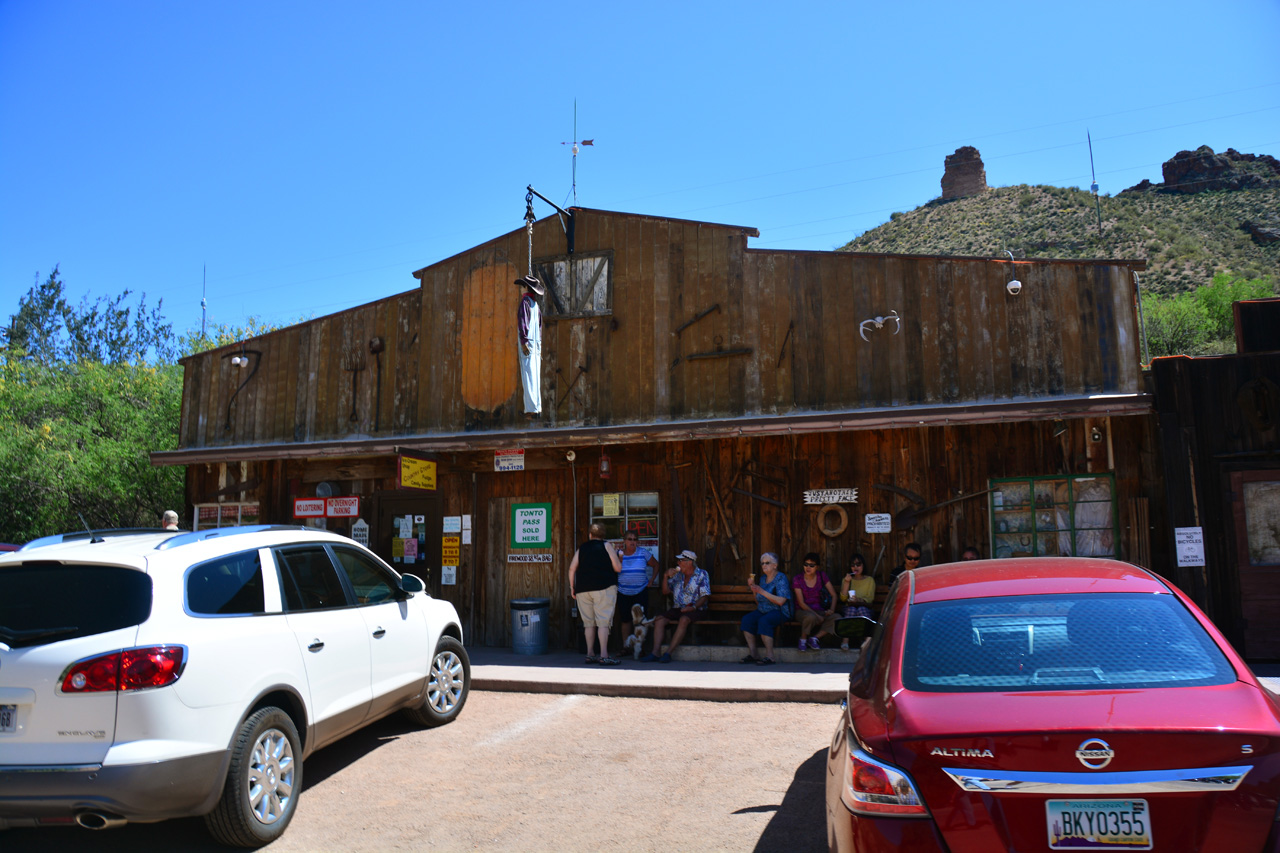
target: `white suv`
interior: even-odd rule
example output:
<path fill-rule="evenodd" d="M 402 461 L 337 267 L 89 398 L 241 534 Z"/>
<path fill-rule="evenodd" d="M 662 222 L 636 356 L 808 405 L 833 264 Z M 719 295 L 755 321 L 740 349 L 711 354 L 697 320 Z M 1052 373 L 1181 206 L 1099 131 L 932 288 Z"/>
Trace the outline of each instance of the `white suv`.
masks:
<path fill-rule="evenodd" d="M 306 755 L 398 709 L 423 726 L 437 726 L 455 719 L 466 701 L 471 672 L 457 613 L 452 604 L 429 597 L 419 577 L 398 574 L 366 549 L 345 537 L 309 528 L 258 526 L 196 532 L 108 531 L 49 537 L 0 558 L 0 828 L 75 823 L 92 829 L 203 814 L 212 837 L 228 845 L 256 848 L 280 836 L 295 811 Z"/>

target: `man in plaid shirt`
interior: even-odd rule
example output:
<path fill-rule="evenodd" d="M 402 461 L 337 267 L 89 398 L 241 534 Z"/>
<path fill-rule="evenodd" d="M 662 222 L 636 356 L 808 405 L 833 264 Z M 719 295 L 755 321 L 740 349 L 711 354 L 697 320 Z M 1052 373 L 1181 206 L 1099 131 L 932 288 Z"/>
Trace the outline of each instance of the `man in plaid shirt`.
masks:
<path fill-rule="evenodd" d="M 662 592 L 672 596 L 673 607 L 657 617 L 653 624 L 653 651 L 642 660 L 646 662 L 671 663 L 672 654 L 682 641 L 690 625 L 706 616 L 710 592 L 710 581 L 708 573 L 696 565 L 696 554 L 690 550 L 684 550 L 677 557 L 678 568 L 669 569 L 663 576 Z M 661 654 L 667 622 L 676 622 L 676 628 L 666 653 Z"/>

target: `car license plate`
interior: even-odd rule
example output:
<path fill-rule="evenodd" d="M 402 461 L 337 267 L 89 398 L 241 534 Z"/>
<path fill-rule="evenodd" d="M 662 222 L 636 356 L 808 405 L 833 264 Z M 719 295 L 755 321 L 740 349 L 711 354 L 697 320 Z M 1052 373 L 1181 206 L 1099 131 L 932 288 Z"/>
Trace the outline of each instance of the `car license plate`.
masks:
<path fill-rule="evenodd" d="M 0 705 L 0 732 L 16 732 L 17 706 L 13 704 Z"/>
<path fill-rule="evenodd" d="M 1152 850 L 1152 837 L 1148 807 L 1146 800 L 1049 800 L 1046 804 L 1049 847 L 1053 850 Z"/>

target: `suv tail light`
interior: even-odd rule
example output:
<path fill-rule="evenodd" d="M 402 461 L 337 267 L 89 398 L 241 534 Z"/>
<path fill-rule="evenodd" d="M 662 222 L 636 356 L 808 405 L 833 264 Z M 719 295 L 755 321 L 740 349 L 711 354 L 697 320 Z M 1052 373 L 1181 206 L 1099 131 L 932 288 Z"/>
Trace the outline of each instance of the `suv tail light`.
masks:
<path fill-rule="evenodd" d="M 849 744 L 848 761 L 841 799 L 849 810 L 858 814 L 882 816 L 924 817 L 929 814 L 913 783 L 905 772 L 877 760 L 852 745 L 853 741 L 850 736 Z"/>
<path fill-rule="evenodd" d="M 140 690 L 167 686 L 176 682 L 183 672 L 186 660 L 186 646 L 171 645 L 128 649 L 76 662 L 69 666 L 61 680 L 61 693 L 68 694 Z"/>

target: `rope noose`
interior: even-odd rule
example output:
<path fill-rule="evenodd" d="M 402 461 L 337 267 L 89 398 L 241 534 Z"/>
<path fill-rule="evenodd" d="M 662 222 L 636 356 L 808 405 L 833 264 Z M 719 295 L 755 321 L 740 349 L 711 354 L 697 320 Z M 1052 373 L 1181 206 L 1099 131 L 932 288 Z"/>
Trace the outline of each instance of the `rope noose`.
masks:
<path fill-rule="evenodd" d="M 525 216 L 528 250 L 528 276 L 533 277 L 533 264 L 532 260 L 533 244 L 533 228 L 535 219 L 535 215 L 533 209 L 533 194 L 530 190 L 526 195 L 526 211 Z"/>

